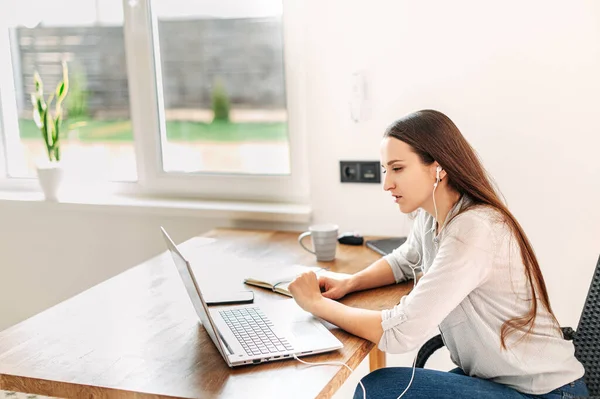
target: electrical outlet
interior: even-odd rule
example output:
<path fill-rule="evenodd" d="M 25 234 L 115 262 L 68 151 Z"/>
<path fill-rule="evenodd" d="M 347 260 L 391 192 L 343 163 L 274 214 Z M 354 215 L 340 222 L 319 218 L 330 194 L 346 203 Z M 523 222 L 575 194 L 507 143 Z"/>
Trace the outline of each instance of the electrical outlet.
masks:
<path fill-rule="evenodd" d="M 380 163 L 377 161 L 340 161 L 340 170 L 341 182 L 345 183 L 349 182 L 360 183 L 381 183 L 381 177 Z"/>

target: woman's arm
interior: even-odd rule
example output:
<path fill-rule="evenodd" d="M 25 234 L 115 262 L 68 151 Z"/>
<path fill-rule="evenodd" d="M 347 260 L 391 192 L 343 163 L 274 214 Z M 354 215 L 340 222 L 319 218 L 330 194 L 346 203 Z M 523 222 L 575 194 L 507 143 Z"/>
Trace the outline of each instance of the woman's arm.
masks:
<path fill-rule="evenodd" d="M 289 285 L 288 289 L 292 294 L 299 305 L 305 310 L 349 332 L 362 338 L 367 339 L 377 344 L 380 340 L 383 333 L 381 312 L 350 307 L 322 296 L 319 287 L 316 274 L 312 271 L 303 274 L 297 278 Z M 365 270 L 364 284 L 383 282 L 393 283 L 394 279 L 389 266 L 378 261 Z M 391 278 L 387 273 L 392 274 Z"/>
<path fill-rule="evenodd" d="M 396 282 L 391 266 L 385 258 L 381 258 L 365 269 L 353 275 L 350 279 L 351 280 L 350 284 L 351 292 L 364 290 L 392 284 Z"/>
<path fill-rule="evenodd" d="M 333 300 L 321 297 L 322 299 L 313 305 L 313 310 L 311 313 L 355 335 L 368 340 L 376 344 L 378 344 L 383 334 L 382 324 L 381 326 L 382 318 L 381 311 L 368 310 L 350 307 Z"/>
<path fill-rule="evenodd" d="M 475 214 L 465 213 L 458 219 L 441 242 L 438 252 L 432 264 L 411 293 L 403 297 L 399 304 L 393 308 L 381 312 L 351 308 L 323 297 L 320 291 L 316 275 L 312 271 L 299 276 L 289 285 L 289 289 L 298 305 L 305 310 L 354 334 L 376 343 L 381 350 L 392 353 L 403 353 L 416 348 L 422 341 L 423 336 L 431 331 L 475 289 L 485 283 L 493 268 L 496 251 L 495 232 L 487 222 Z"/>
<path fill-rule="evenodd" d="M 321 276 L 321 285 L 317 280 L 314 273 L 305 275 L 293 282 L 288 288 L 296 300 L 303 309 L 353 334 L 378 344 L 383 334 L 381 312 L 355 308 L 347 306 L 325 297 L 317 289 L 319 285 L 327 289 L 341 288 L 337 295 L 333 294 L 334 298 L 343 296 L 350 292 L 365 290 L 393 284 L 414 277 L 409 258 L 415 258 L 411 261 L 417 263 L 421 256 L 419 252 L 420 246 L 417 237 L 417 232 L 413 229 L 406 242 L 392 254 L 376 261 L 365 269 L 353 275 L 348 279 L 348 283 L 340 283 L 344 280 L 332 280 Z M 305 292 L 309 293 L 306 299 L 300 299 Z M 388 260 L 393 261 L 396 268 L 391 266 Z"/>
<path fill-rule="evenodd" d="M 421 216 L 414 224 L 405 242 L 391 253 L 375 262 L 361 272 L 357 273 L 347 280 L 338 285 L 341 281 L 335 282 L 329 281 L 330 284 L 326 284 L 323 280 L 321 286 L 325 286 L 326 290 L 333 289 L 337 292 L 324 296 L 337 299 L 350 292 L 358 291 L 375 288 L 416 278 L 416 273 L 415 269 L 420 267 L 422 262 L 422 245 L 420 237 L 423 233 L 422 220 Z M 339 285 L 341 289 L 334 289 Z"/>
<path fill-rule="evenodd" d="M 314 303 L 307 304 L 307 311 L 353 334 L 376 343 L 380 341 L 383 331 L 381 324 L 382 320 L 381 312 L 361 309 L 350 307 L 320 295 L 314 297 Z M 396 281 L 393 271 L 386 259 L 381 258 L 365 269 L 355 274 L 350 277 L 348 292 L 364 290 L 394 284 Z M 296 290 L 291 293 L 305 288 L 291 287 Z"/>

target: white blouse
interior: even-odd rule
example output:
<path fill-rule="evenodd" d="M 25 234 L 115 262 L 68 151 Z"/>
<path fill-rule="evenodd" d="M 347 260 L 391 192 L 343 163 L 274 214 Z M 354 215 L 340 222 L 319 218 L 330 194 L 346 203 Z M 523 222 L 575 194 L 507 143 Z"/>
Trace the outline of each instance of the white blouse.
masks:
<path fill-rule="evenodd" d="M 413 278 L 413 267 L 419 267 L 423 274 L 415 288 L 393 308 L 382 312 L 382 325 L 384 332 L 378 346 L 384 352 L 403 353 L 417 348 L 438 328 L 454 363 L 468 375 L 493 380 L 529 394 L 544 394 L 584 376 L 584 368 L 575 357 L 573 343 L 563 339 L 559 329 L 554 327 L 549 313 L 538 298 L 537 317 L 531 334 L 519 341 L 523 333 L 516 331 L 506 338 L 507 349 L 501 349 L 500 336 L 501 327 L 506 320 L 525 315 L 529 311 L 531 295 L 520 253 L 519 245 L 498 211 L 486 206 L 475 206 L 457 217 L 443 228 L 438 237 L 433 237 L 434 218 L 420 209 L 406 242 L 384 258 L 390 264 L 397 283 Z M 447 215 L 447 220 L 472 201 L 464 195 Z"/>

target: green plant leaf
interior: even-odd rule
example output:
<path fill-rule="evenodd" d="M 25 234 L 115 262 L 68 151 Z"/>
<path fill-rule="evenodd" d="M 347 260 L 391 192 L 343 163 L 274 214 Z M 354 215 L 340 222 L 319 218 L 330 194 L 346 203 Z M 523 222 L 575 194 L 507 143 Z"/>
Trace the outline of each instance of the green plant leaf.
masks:
<path fill-rule="evenodd" d="M 69 86 L 68 68 L 67 65 L 66 61 L 63 61 L 62 64 L 63 76 L 62 81 L 58 84 L 56 92 L 57 100 L 60 104 L 64 100 L 68 92 Z"/>
<path fill-rule="evenodd" d="M 46 127 L 44 123 L 45 119 L 46 121 L 45 113 L 39 114 L 40 113 L 37 114 L 40 119 L 38 126 L 40 130 L 46 146 L 48 150 L 50 144 L 48 140 L 48 137 L 46 133 Z"/>
<path fill-rule="evenodd" d="M 57 101 L 60 102 L 61 102 L 64 97 L 64 96 L 66 93 L 66 83 L 63 81 L 61 81 L 57 86 L 55 95 L 56 93 Z"/>
<path fill-rule="evenodd" d="M 60 160 L 59 136 L 60 127 L 62 120 L 62 112 L 58 103 L 57 107 L 56 119 L 53 117 L 49 109 L 57 94 L 62 99 L 66 94 L 66 85 L 62 84 L 58 85 L 56 93 L 52 93 L 48 98 L 47 103 L 44 101 L 43 90 L 43 82 L 37 70 L 34 74 L 34 80 L 35 92 L 31 94 L 31 100 L 33 107 L 33 118 L 37 126 L 40 130 L 45 143 L 49 161 Z M 63 74 L 65 70 L 65 64 L 63 64 Z"/>
<path fill-rule="evenodd" d="M 35 95 L 36 94 L 31 93 L 31 99 L 33 107 L 33 119 L 37 127 L 41 129 L 42 127 L 42 121 L 41 112 L 43 112 L 43 110 L 40 111 L 40 106 L 39 108 L 38 100 Z"/>
<path fill-rule="evenodd" d="M 47 113 L 48 117 L 47 118 L 49 131 L 50 133 L 49 137 L 49 141 L 52 147 L 54 147 L 55 139 L 56 141 L 55 124 L 55 120 L 53 116 L 52 116 L 50 112 Z"/>
<path fill-rule="evenodd" d="M 34 73 L 34 81 L 35 93 L 40 96 L 43 96 L 43 84 L 40 76 L 38 72 L 36 70 Z"/>
<path fill-rule="evenodd" d="M 62 117 L 63 113 L 62 108 L 62 104 L 68 92 L 68 85 L 69 81 L 68 76 L 68 70 L 66 61 L 62 61 L 63 73 L 63 79 L 57 86 L 55 94 L 56 95 L 55 118 L 53 128 L 53 141 L 55 149 L 55 159 L 58 161 L 60 158 L 59 140 L 60 138 L 60 130 L 62 122 Z"/>
<path fill-rule="evenodd" d="M 54 120 L 53 127 L 53 142 L 55 146 L 58 143 L 60 130 L 61 121 L 62 121 L 61 115 L 56 115 Z"/>
<path fill-rule="evenodd" d="M 48 122 L 49 116 L 49 112 L 45 111 L 42 115 L 43 125 L 41 130 L 46 144 L 49 160 L 52 161 L 52 143 L 50 139 L 51 139 L 48 135 L 48 131 L 49 125 L 51 129 L 51 125 Z"/>

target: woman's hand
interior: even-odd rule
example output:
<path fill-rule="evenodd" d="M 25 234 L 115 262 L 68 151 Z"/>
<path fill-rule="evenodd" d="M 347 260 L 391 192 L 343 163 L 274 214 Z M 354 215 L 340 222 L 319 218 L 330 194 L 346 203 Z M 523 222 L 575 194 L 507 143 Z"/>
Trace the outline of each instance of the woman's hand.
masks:
<path fill-rule="evenodd" d="M 322 292 L 322 296 L 332 299 L 339 299 L 343 297 L 349 293 L 353 291 L 352 282 L 352 275 L 350 275 L 339 273 L 329 273 L 326 275 L 320 276 L 318 280 L 320 288 Z"/>
<path fill-rule="evenodd" d="M 321 293 L 319 285 L 321 280 L 325 287 L 329 286 L 330 295 L 335 296 L 344 294 L 352 291 L 354 282 L 349 275 L 328 272 L 328 276 L 322 276 L 318 279 L 313 270 L 299 275 L 288 287 L 294 299 L 302 309 L 339 327 L 353 334 L 369 340 L 375 343 L 379 343 L 383 334 L 381 311 L 375 311 L 350 307 L 336 301 L 327 299 Z"/>
<path fill-rule="evenodd" d="M 314 313 L 315 308 L 318 306 L 319 301 L 323 300 L 323 296 L 321 294 L 316 274 L 311 270 L 300 275 L 288 285 L 288 289 L 299 306 L 307 312 Z"/>

